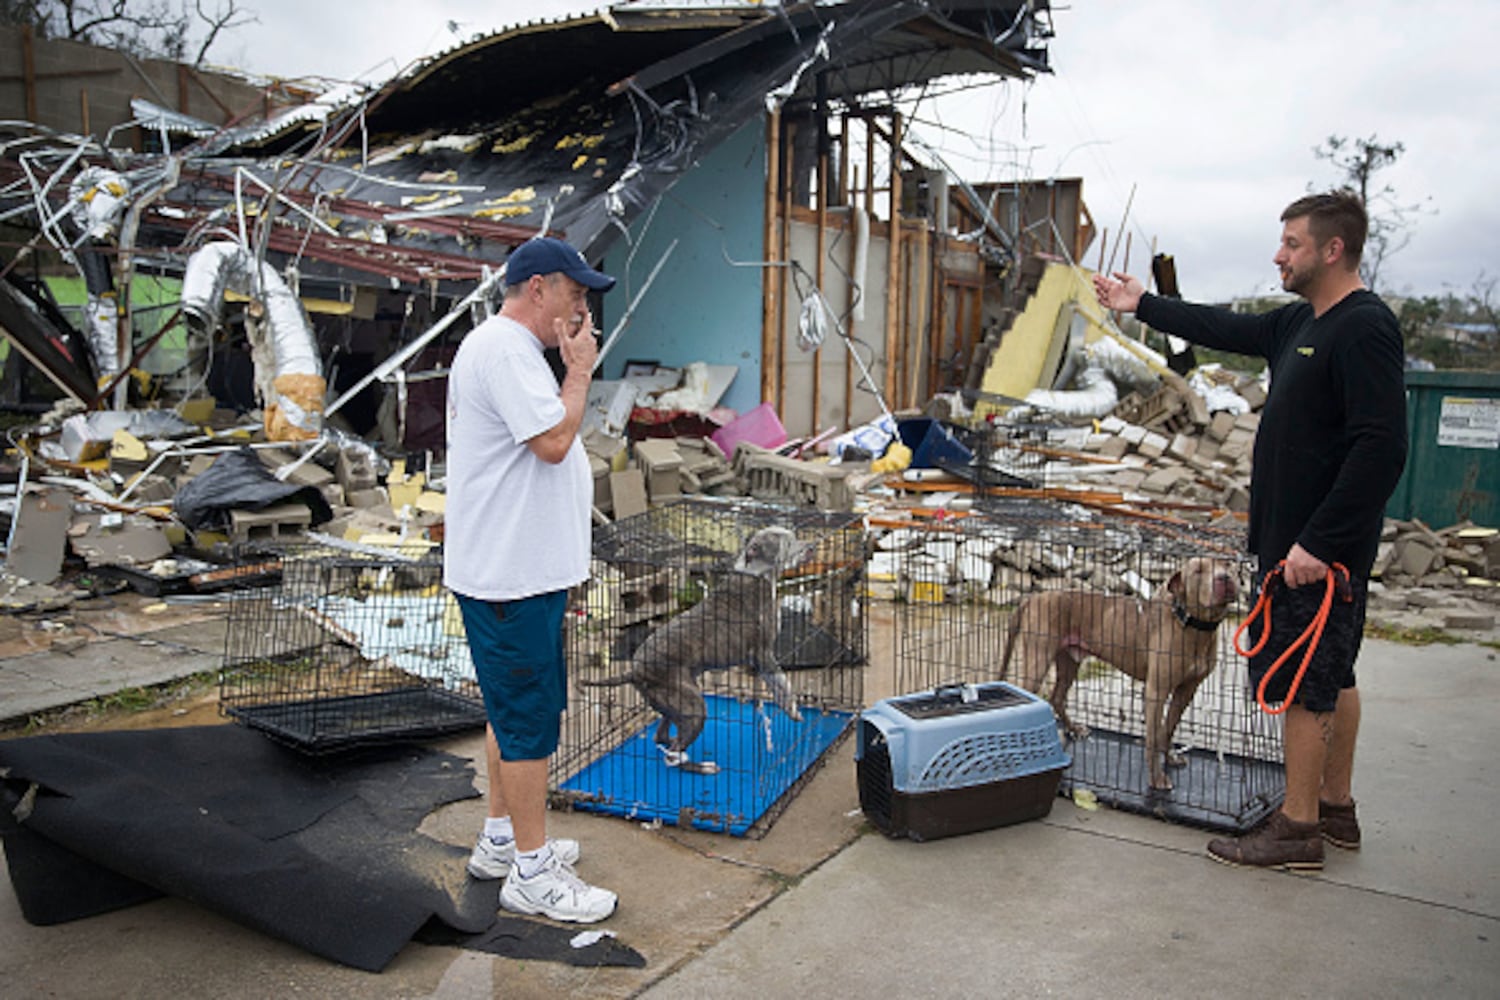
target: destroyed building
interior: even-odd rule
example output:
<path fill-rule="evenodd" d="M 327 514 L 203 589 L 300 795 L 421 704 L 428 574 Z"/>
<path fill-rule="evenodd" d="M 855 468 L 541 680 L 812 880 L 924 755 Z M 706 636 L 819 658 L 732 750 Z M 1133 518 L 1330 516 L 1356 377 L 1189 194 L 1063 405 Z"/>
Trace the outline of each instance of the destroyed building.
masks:
<path fill-rule="evenodd" d="M 1022 488 L 1082 487 L 1209 520 L 1243 510 L 1248 445 L 1263 387 L 1241 373 L 1206 372 L 1192 384 L 1097 306 L 1080 264 L 1099 239 L 1077 178 L 973 184 L 949 170 L 902 108 L 941 80 L 1028 79 L 1050 71 L 1048 3 L 705 4 L 640 1 L 479 35 L 376 86 L 300 87 L 186 69 L 4 30 L 0 44 L 21 54 L 22 73 L 0 83 L 0 322 L 10 354 L 2 398 L 9 409 L 57 417 L 42 424 L 55 471 L 110 466 L 92 487 L 126 508 L 169 499 L 215 453 L 254 439 L 284 486 L 312 490 L 340 511 L 411 507 L 425 531 L 442 522 L 425 464 L 442 453 L 445 367 L 465 332 L 491 309 L 508 252 L 539 231 L 566 237 L 622 286 L 597 308 L 604 340 L 592 395 L 600 510 L 613 515 L 683 491 L 768 493 L 833 508 L 852 505 L 859 465 L 806 467 L 833 439 L 883 424 L 872 458 L 899 434 L 897 415 L 1002 425 L 1000 468 Z M 116 437 L 161 434 L 97 415 L 135 409 L 178 412 L 172 456 Z M 703 443 L 743 420 L 723 455 Z"/>
<path fill-rule="evenodd" d="M 910 144 L 895 95 L 961 73 L 1022 79 L 1047 70 L 1048 9 L 1044 3 L 840 4 L 790 7 L 632 3 L 554 22 L 527 24 L 470 40 L 369 92 L 340 87 L 283 111 L 220 99 L 209 106 L 159 86 L 131 102 L 131 126 L 99 136 L 100 117 L 11 125 L 4 155 L 5 217 L 33 252 L 7 255 L 15 279 L 40 269 L 93 279 L 92 376 L 114 376 L 126 365 L 103 350 L 108 318 L 131 332 L 128 354 L 143 348 L 132 281 L 186 278 L 190 256 L 212 243 L 237 243 L 255 260 L 220 249 L 203 271 L 235 299 L 244 285 L 290 279 L 309 312 L 320 361 L 332 380 L 326 410 L 370 431 L 370 393 L 352 392 L 371 371 L 387 382 L 439 368 L 514 244 L 543 229 L 563 236 L 623 281 L 628 294 L 604 308 L 603 328 L 615 336 L 599 375 L 609 379 L 635 359 L 678 370 L 693 362 L 733 369 L 721 402 L 740 413 L 768 401 L 796 431 L 852 426 L 888 408 L 916 405 L 953 379 L 985 324 L 984 296 L 1026 250 L 1017 234 L 1072 251 L 1089 239 L 1077 182 L 1049 191 L 1052 215 L 1028 218 L 1034 198 L 985 198 Z M 51 379 L 85 404 L 94 402 L 81 366 L 47 349 L 49 325 L 11 321 Z M 402 444 L 432 445 L 430 389 L 412 379 Z M 186 301 L 191 357 L 203 356 L 213 308 Z M 796 349 L 803 314 L 835 331 L 826 350 Z M 245 393 L 243 373 L 220 351 L 224 394 Z M 273 309 L 270 321 L 278 357 L 305 335 L 283 333 Z M 22 79 L 22 105 L 51 80 Z M 100 318 L 111 292 L 122 316 Z"/>

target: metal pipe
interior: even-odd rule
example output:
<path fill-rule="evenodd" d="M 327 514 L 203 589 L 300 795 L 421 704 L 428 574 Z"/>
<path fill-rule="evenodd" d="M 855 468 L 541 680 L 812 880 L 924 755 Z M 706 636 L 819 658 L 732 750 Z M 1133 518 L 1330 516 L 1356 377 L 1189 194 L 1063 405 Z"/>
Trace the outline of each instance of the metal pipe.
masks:
<path fill-rule="evenodd" d="M 471 305 L 482 300 L 506 272 L 503 266 L 480 281 L 474 290 L 449 311 L 440 321 L 405 347 L 366 375 L 325 408 L 324 415 L 330 417 L 374 381 L 383 379 L 411 358 L 429 342 L 453 324 L 459 317 L 463 316 Z"/>
<path fill-rule="evenodd" d="M 637 305 L 649 289 L 660 271 L 677 246 L 679 241 L 674 239 L 650 272 L 642 286 L 632 299 L 625 312 L 599 350 L 592 371 L 597 371 L 601 366 L 605 356 L 618 338 L 629 324 Z"/>

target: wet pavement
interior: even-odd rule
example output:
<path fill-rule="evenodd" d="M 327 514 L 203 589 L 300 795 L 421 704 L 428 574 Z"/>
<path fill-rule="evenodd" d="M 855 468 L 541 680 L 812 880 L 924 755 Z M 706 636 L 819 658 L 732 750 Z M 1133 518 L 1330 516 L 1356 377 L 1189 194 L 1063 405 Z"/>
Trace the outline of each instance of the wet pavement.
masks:
<path fill-rule="evenodd" d="M 583 841 L 581 875 L 620 892 L 621 910 L 601 926 L 647 956 L 645 969 L 584 969 L 413 943 L 378 976 L 338 966 L 180 900 L 167 899 L 64 925 L 36 928 L 23 920 L 7 879 L 0 888 L 0 980 L 7 995 L 72 997 L 165 995 L 436 997 L 1094 996 L 1133 997 L 1265 996 L 1492 997 L 1500 980 L 1500 852 L 1489 832 L 1500 785 L 1495 750 L 1500 730 L 1500 651 L 1477 642 L 1412 646 L 1367 639 L 1360 669 L 1365 714 L 1355 786 L 1366 843 L 1358 853 L 1330 849 L 1325 872 L 1311 876 L 1237 870 L 1207 860 L 1202 831 L 1108 809 L 1088 811 L 1060 798 L 1044 820 L 926 843 L 891 840 L 871 831 L 859 810 L 851 741 L 842 744 L 761 841 L 575 813 L 554 814 L 551 832 Z M 14 635 L 0 645 L 0 716 L 13 719 L 56 704 L 215 668 L 222 641 L 209 608 L 171 608 L 148 615 L 116 607 L 96 617 L 89 642 L 67 652 L 35 650 Z M 439 840 L 466 847 L 481 821 L 484 806 L 474 799 L 433 812 L 420 829 Z M 478 737 L 464 736 L 437 744 L 483 765 Z"/>

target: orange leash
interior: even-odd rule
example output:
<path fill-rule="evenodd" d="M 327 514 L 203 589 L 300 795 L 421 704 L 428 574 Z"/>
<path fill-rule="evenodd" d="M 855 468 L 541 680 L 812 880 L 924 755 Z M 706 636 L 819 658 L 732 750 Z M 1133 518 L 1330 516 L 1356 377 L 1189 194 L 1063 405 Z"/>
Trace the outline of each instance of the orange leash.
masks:
<path fill-rule="evenodd" d="M 1348 568 L 1339 563 L 1334 563 L 1327 572 L 1325 593 L 1317 613 L 1304 631 L 1274 662 L 1262 678 L 1257 688 L 1256 699 L 1261 710 L 1272 715 L 1283 714 L 1291 706 L 1323 633 L 1330 614 L 1337 583 L 1335 571 L 1342 572 L 1346 588 L 1349 580 Z M 1255 606 L 1234 633 L 1233 644 L 1236 652 L 1248 658 L 1258 654 L 1271 636 L 1271 606 L 1270 587 L 1273 577 L 1284 575 L 1285 560 L 1264 576 Z M 1292 654 L 1305 644 L 1307 649 L 1280 709 L 1270 707 L 1265 700 L 1265 691 L 1271 679 Z M 1263 618 L 1263 630 L 1261 636 L 1249 650 L 1241 647 L 1241 636 L 1257 617 Z"/>

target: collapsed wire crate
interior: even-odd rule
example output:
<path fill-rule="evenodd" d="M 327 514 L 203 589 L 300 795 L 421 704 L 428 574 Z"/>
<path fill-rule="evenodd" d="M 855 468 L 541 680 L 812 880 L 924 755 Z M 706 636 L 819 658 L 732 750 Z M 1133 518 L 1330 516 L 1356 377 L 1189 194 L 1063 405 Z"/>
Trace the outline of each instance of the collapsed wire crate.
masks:
<path fill-rule="evenodd" d="M 1057 427 L 1049 422 L 1034 420 L 1008 422 L 991 419 L 967 430 L 966 437 L 975 456 L 975 501 L 982 506 L 986 499 L 1005 489 L 1040 489 L 1057 485 L 1055 465 L 1051 460 L 1050 436 Z"/>
<path fill-rule="evenodd" d="M 868 633 L 863 600 L 865 561 L 863 523 L 857 514 L 759 503 L 684 499 L 595 530 L 591 579 L 572 594 L 564 632 L 572 688 L 551 776 L 554 802 L 566 807 L 752 837 L 763 835 L 847 729 L 862 704 Z M 774 536 L 781 558 L 773 570 L 757 574 Z"/>
<path fill-rule="evenodd" d="M 1062 734 L 1072 761 L 1060 784 L 1063 794 L 1086 789 L 1106 804 L 1211 829 L 1247 831 L 1278 806 L 1284 794 L 1280 719 L 1263 714 L 1256 706 L 1244 659 L 1233 651 L 1232 636 L 1251 602 L 1252 561 L 1243 552 L 1243 531 L 1115 516 L 1060 501 L 993 499 L 984 511 L 918 529 L 899 528 L 875 540 L 876 557 L 897 576 L 896 689 L 913 693 L 946 684 L 1005 680 L 1050 698 L 1062 666 L 1078 665 L 1061 707 L 1072 728 Z M 1207 672 L 1190 695 L 1167 742 L 1171 696 L 1152 704 L 1162 722 L 1154 734 L 1148 728 L 1147 672 L 1184 679 Z M 1173 788 L 1155 787 L 1146 745 L 1153 742 L 1174 761 L 1157 769 Z M 1190 585 L 1197 594 L 1185 619 L 1172 610 Z"/>
<path fill-rule="evenodd" d="M 993 417 L 971 422 L 945 425 L 947 436 L 955 448 L 933 452 L 939 456 L 932 464 L 970 483 L 976 505 L 983 506 L 989 497 L 1007 495 L 1017 490 L 1046 489 L 1073 478 L 1067 470 L 1068 463 L 1059 461 L 1058 437 L 1076 436 L 1077 428 L 1036 413 L 1004 420 Z M 969 393 L 971 403 L 981 394 Z"/>
<path fill-rule="evenodd" d="M 337 547 L 304 543 L 242 552 L 243 565 L 280 562 L 281 585 L 236 593 L 230 603 L 218 700 L 221 713 L 305 752 L 320 753 L 365 745 L 427 738 L 481 727 L 486 720 L 456 602 L 442 586 L 442 561 L 436 552 L 418 548 Z"/>

